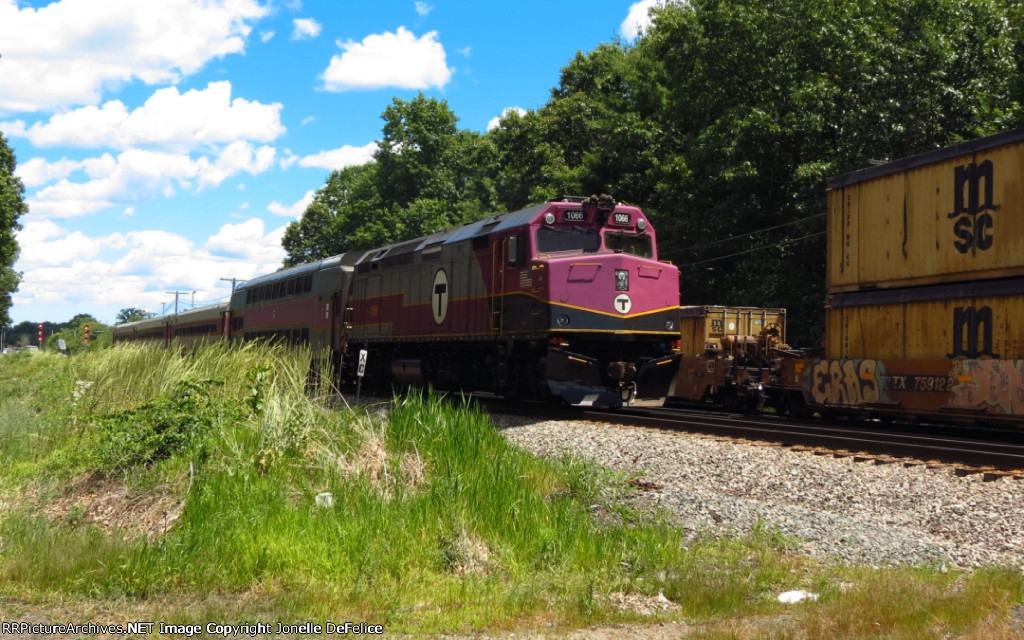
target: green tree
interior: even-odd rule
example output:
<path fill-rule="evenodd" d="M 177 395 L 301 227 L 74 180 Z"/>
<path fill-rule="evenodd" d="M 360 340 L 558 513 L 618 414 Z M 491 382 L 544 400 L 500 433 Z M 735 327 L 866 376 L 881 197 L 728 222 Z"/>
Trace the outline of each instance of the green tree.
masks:
<path fill-rule="evenodd" d="M 485 178 L 488 149 L 479 134 L 458 130 L 456 117 L 445 102 L 426 98 L 422 93 L 410 102 L 395 98 L 383 113 L 383 137 L 371 163 L 332 172 L 300 219 L 287 227 L 282 243 L 287 253 L 285 264 L 289 266 L 349 251 L 374 248 L 454 227 L 484 216 L 492 209 L 492 190 Z"/>
<path fill-rule="evenodd" d="M 687 4 L 671 3 L 657 12 L 653 28 L 630 52 L 658 71 L 651 76 L 670 90 L 662 93 L 662 107 L 653 115 L 664 141 L 650 203 L 658 211 L 663 255 L 682 265 L 685 302 L 784 306 L 790 309 L 794 341 L 811 345 L 822 336 L 825 189 L 828 177 L 868 165 L 871 160 L 895 159 L 1004 129 L 1014 60 L 1014 43 L 1004 4 L 993 1 L 955 0 L 879 0 L 857 3 L 738 0 L 693 0 Z"/>
<path fill-rule="evenodd" d="M 107 325 L 101 323 L 89 314 L 78 314 L 68 321 L 55 326 L 52 335 L 48 329 L 43 347 L 47 351 L 59 351 L 59 340 L 64 340 L 68 353 L 77 353 L 87 349 L 106 348 L 112 346 L 112 328 Z M 87 346 L 85 341 L 87 325 L 89 329 L 88 335 L 91 338 Z"/>
<path fill-rule="evenodd" d="M 16 291 L 21 279 L 21 274 L 12 268 L 20 252 L 14 233 L 22 228 L 18 219 L 29 210 L 24 201 L 24 186 L 20 179 L 15 176 L 16 159 L 4 136 L 0 132 L 0 326 L 8 326 L 10 322 L 9 311 L 11 304 L 11 294 Z"/>
<path fill-rule="evenodd" d="M 122 308 L 117 314 L 115 320 L 115 324 L 122 324 L 136 321 L 152 317 L 157 314 L 152 313 L 140 308 L 130 307 Z"/>

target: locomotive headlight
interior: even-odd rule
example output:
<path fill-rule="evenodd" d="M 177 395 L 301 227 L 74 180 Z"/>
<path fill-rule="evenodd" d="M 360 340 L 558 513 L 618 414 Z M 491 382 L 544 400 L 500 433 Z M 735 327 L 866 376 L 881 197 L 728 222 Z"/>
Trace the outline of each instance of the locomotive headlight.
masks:
<path fill-rule="evenodd" d="M 637 222 L 637 226 L 638 230 L 642 231 L 646 229 L 647 224 L 646 220 L 640 218 Z"/>
<path fill-rule="evenodd" d="M 544 219 L 546 223 L 550 225 L 554 223 L 555 221 L 555 217 L 553 213 L 549 212 L 545 214 Z"/>
<path fill-rule="evenodd" d="M 568 315 L 562 314 L 557 317 L 556 320 L 557 325 L 562 328 L 568 327 L 570 323 L 570 319 Z"/>
<path fill-rule="evenodd" d="M 675 329 L 675 325 L 674 320 L 670 319 L 665 321 L 665 330 L 668 331 L 672 331 Z"/>
<path fill-rule="evenodd" d="M 629 291 L 629 274 L 628 270 L 623 269 L 615 270 L 615 279 L 616 291 Z"/>

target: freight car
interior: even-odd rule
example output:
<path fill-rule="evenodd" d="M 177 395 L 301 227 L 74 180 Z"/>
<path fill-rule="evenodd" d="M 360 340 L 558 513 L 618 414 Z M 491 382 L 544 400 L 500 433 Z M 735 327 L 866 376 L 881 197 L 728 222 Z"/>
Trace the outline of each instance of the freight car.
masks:
<path fill-rule="evenodd" d="M 273 339 L 330 349 L 344 381 L 354 381 L 358 351 L 368 351 L 366 379 L 378 385 L 431 385 L 441 388 L 492 392 L 511 398 L 554 399 L 568 404 L 616 407 L 638 398 L 663 398 L 676 368 L 678 348 L 678 268 L 658 260 L 654 228 L 638 208 L 619 205 L 607 197 L 567 199 L 495 216 L 458 228 L 368 251 L 352 252 L 254 279 L 235 290 L 222 314 L 223 337 L 234 340 Z M 118 327 L 115 338 L 174 340 L 173 320 L 153 319 Z"/>
<path fill-rule="evenodd" d="M 1024 128 L 835 177 L 828 184 L 826 341 L 823 349 L 797 351 L 775 346 L 764 360 L 759 396 L 748 391 L 747 396 L 799 415 L 806 412 L 1024 427 L 1024 180 Z M 725 353 L 704 355 L 705 378 L 715 369 L 714 392 L 728 391 L 743 375 Z M 704 393 L 693 373 L 695 362 L 685 357 L 672 395 L 691 399 Z"/>
<path fill-rule="evenodd" d="M 808 405 L 818 411 L 1024 426 L 1024 215 L 1024 128 L 832 178 L 828 188 L 829 221 L 825 357 L 792 363 L 782 376 L 802 387 Z"/>
<path fill-rule="evenodd" d="M 730 410 L 761 410 L 768 404 L 779 407 L 788 394 L 778 389 L 777 373 L 780 367 L 780 356 L 790 348 L 785 344 L 786 310 L 748 307 L 704 306 L 684 306 L 679 308 L 681 345 L 681 354 L 679 371 L 669 390 L 666 404 L 694 403 L 719 404 Z"/>

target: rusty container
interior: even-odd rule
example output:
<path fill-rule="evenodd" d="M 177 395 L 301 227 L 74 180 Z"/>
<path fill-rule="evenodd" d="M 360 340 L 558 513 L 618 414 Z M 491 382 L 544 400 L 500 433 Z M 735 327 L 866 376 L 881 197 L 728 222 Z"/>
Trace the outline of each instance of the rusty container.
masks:
<path fill-rule="evenodd" d="M 828 358 L 922 359 L 991 359 L 1014 360 L 1024 359 L 1024 278 L 1007 279 L 885 290 L 832 294 L 828 298 L 826 312 L 826 341 Z"/>
<path fill-rule="evenodd" d="M 694 356 L 702 354 L 711 344 L 714 348 L 721 349 L 723 339 L 730 337 L 757 336 L 766 328 L 774 325 L 779 328 L 781 341 L 785 343 L 786 309 L 700 305 L 680 307 L 680 319 L 681 351 L 684 356 Z"/>
<path fill-rule="evenodd" d="M 1020 276 L 1024 274 L 1024 127 L 1011 131 L 835 177 L 828 182 L 828 249 L 827 288 L 830 293 Z"/>

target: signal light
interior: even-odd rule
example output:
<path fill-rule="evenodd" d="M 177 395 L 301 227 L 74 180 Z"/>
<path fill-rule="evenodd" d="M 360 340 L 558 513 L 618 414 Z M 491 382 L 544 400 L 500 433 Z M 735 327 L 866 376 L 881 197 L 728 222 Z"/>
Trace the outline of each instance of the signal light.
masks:
<path fill-rule="evenodd" d="M 43 344 L 44 340 L 44 325 L 45 324 L 41 323 L 37 326 L 39 327 L 38 332 L 38 339 L 40 347 Z"/>
<path fill-rule="evenodd" d="M 85 325 L 84 330 L 85 328 L 85 343 L 87 347 L 90 341 L 90 327 L 89 325 Z"/>

